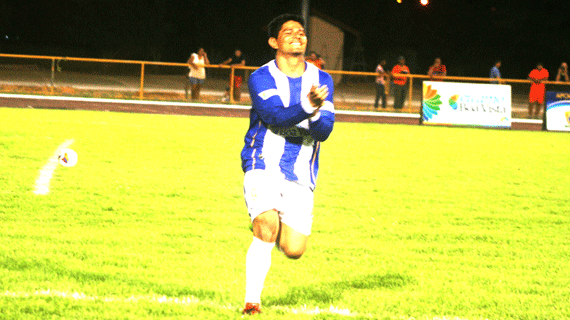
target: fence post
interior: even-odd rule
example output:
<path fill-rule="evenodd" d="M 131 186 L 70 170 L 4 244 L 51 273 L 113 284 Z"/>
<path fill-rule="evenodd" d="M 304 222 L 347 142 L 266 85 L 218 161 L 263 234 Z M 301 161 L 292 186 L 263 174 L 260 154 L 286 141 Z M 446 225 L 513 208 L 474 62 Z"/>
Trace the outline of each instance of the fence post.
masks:
<path fill-rule="evenodd" d="M 54 88 L 55 70 L 55 58 L 52 58 L 51 73 L 50 94 L 53 95 L 54 93 Z"/>
<path fill-rule="evenodd" d="M 141 75 L 140 86 L 139 99 L 143 99 L 144 78 L 144 74 L 145 62 L 141 63 Z"/>
<path fill-rule="evenodd" d="M 234 73 L 235 69 L 233 65 L 232 64 L 230 71 L 230 78 L 229 95 L 229 99 L 230 103 L 235 103 L 234 98 L 234 77 L 235 77 Z"/>
<path fill-rule="evenodd" d="M 410 81 L 409 86 L 409 91 L 408 108 L 407 112 L 412 112 L 412 108 L 413 90 L 413 77 L 409 77 Z"/>

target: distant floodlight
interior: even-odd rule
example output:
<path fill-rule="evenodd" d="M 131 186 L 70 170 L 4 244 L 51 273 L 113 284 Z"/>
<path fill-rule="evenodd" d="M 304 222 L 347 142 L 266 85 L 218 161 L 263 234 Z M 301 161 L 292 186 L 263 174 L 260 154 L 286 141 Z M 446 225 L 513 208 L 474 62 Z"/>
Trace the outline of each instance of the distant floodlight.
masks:
<path fill-rule="evenodd" d="M 426 6 L 428 5 L 429 1 L 427 0 L 420 0 L 421 5 Z"/>
<path fill-rule="evenodd" d="M 398 3 L 402 3 L 402 0 L 397 0 Z"/>

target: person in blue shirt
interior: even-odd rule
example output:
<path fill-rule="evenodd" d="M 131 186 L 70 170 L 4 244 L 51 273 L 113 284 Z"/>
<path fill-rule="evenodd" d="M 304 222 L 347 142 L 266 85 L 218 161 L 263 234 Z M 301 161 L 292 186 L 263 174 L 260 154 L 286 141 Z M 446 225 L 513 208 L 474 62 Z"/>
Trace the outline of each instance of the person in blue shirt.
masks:
<path fill-rule="evenodd" d="M 319 165 L 320 144 L 327 139 L 332 131 L 335 119 L 333 100 L 334 87 L 331 75 L 304 60 L 307 43 L 303 18 L 297 15 L 285 14 L 273 19 L 268 28 L 269 37 L 268 44 L 275 52 L 275 59 L 262 66 L 250 75 L 248 83 L 252 104 L 249 127 L 245 136 L 241 157 L 244 174 L 244 196 L 253 227 L 253 239 L 246 256 L 246 286 L 244 314 L 260 313 L 261 293 L 271 262 L 271 253 L 275 245 L 289 258 L 299 259 L 305 251 L 312 224 L 313 197 Z"/>
<path fill-rule="evenodd" d="M 491 83 L 497 84 L 500 83 L 501 75 L 499 68 L 500 68 L 501 64 L 501 60 L 497 60 L 495 63 L 495 65 L 491 68 L 490 73 L 490 78 L 492 79 L 496 79 L 495 81 L 491 81 Z"/>

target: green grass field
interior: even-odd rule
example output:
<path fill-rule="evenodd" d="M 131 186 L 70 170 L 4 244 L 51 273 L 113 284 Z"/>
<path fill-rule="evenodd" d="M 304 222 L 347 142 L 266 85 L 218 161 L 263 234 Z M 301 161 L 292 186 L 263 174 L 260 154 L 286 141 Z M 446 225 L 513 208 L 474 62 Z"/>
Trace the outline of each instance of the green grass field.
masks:
<path fill-rule="evenodd" d="M 263 295 L 263 312 L 257 319 L 569 319 L 570 311 L 570 134 L 558 133 L 394 125 L 337 123 L 329 140 L 323 144 L 319 179 L 315 197 L 313 233 L 305 256 L 296 262 L 275 251 Z M 248 119 L 0 108 L 0 319 L 241 319 L 245 280 L 245 255 L 252 238 L 242 193 L 242 175 L 239 156 Z M 71 139 L 80 159 L 75 168 L 56 167 L 46 196 L 33 193 L 40 172 L 61 144 Z"/>

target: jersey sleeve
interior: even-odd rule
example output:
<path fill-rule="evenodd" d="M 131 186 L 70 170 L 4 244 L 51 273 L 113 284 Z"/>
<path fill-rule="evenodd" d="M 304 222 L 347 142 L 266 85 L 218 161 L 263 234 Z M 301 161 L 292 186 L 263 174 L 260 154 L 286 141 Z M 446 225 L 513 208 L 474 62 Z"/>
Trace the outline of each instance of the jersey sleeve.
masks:
<path fill-rule="evenodd" d="M 328 86 L 329 94 L 316 116 L 309 121 L 309 132 L 315 141 L 325 141 L 329 136 L 333 129 L 335 119 L 334 98 L 334 84 L 331 76 L 327 73 L 321 71 L 320 78 L 320 84 Z"/>
<path fill-rule="evenodd" d="M 249 77 L 248 82 L 249 89 L 252 102 L 252 110 L 258 114 L 261 119 L 265 124 L 280 127 L 288 127 L 293 126 L 308 118 L 316 110 L 311 105 L 307 98 L 302 99 L 300 103 L 286 107 L 281 99 L 274 79 L 267 70 L 258 69 L 259 72 L 255 72 Z"/>

